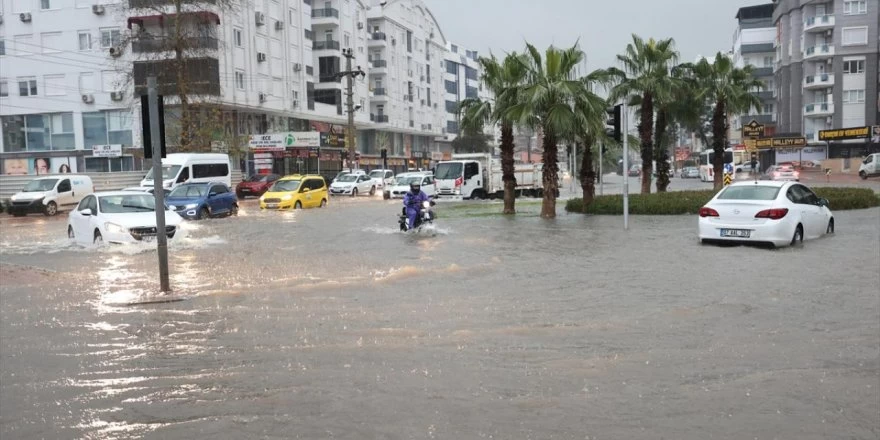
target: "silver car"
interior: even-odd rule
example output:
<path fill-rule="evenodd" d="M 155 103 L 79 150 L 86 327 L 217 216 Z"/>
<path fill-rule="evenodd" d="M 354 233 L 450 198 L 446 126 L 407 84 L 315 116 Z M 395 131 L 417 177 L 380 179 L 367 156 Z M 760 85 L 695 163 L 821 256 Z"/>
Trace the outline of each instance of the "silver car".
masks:
<path fill-rule="evenodd" d="M 776 165 L 769 167 L 761 178 L 762 180 L 781 181 L 799 181 L 799 172 L 789 165 Z"/>

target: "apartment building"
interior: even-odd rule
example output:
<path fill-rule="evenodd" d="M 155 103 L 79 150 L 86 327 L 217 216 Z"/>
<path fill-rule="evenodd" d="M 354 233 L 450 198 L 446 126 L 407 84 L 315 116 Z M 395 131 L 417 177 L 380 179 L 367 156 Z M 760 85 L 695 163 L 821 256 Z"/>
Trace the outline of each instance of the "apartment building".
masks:
<path fill-rule="evenodd" d="M 732 143 L 738 143 L 741 138 L 741 128 L 754 119 L 765 126 L 765 135 L 769 136 L 775 133 L 776 117 L 776 105 L 774 93 L 775 88 L 773 70 L 776 53 L 775 49 L 776 31 L 772 18 L 774 6 L 771 2 L 767 4 L 740 8 L 736 16 L 737 24 L 733 37 L 732 59 L 737 67 L 751 66 L 753 76 L 762 82 L 763 86 L 754 91 L 761 101 L 761 108 L 753 108 L 741 115 L 735 115 L 731 116 L 729 138 Z"/>
<path fill-rule="evenodd" d="M 460 117 L 458 109 L 462 101 L 475 98 L 489 101 L 492 97 L 487 88 L 483 87 L 481 79 L 483 72 L 478 61 L 479 57 L 478 52 L 466 49 L 450 42 L 447 46 L 445 60 L 444 79 L 446 120 L 444 126 L 443 139 L 449 143 L 460 135 Z M 486 127 L 483 133 L 492 136 L 492 143 L 497 143 L 496 140 L 500 133 L 496 133 L 494 127 Z"/>
<path fill-rule="evenodd" d="M 880 118 L 880 96 L 878 92 L 878 28 L 880 24 L 880 0 L 844 0 L 824 1 L 776 0 L 773 17 L 776 28 L 776 53 L 775 84 L 777 96 L 777 116 L 778 132 L 803 133 L 811 143 L 819 143 L 818 132 L 825 129 L 877 125 Z M 845 143 L 831 145 L 828 153 L 830 157 L 862 154 Z"/>

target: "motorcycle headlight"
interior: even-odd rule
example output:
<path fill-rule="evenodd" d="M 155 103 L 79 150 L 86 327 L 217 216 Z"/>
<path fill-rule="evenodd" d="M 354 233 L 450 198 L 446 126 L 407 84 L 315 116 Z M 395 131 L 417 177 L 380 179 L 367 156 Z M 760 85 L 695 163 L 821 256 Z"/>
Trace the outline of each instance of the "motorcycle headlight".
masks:
<path fill-rule="evenodd" d="M 193 209 L 197 207 L 199 205 L 195 203 L 192 203 L 190 204 L 185 205 L 185 209 Z"/>
<path fill-rule="evenodd" d="M 287 201 L 292 199 L 293 198 L 291 194 L 287 194 L 283 196 L 282 195 L 282 200 Z"/>
<path fill-rule="evenodd" d="M 123 233 L 127 232 L 127 230 L 121 226 L 117 224 L 109 222 L 106 222 L 104 225 L 106 231 L 112 233 Z"/>
<path fill-rule="evenodd" d="M 430 202 L 428 201 L 424 201 L 422 205 L 423 207 L 423 208 L 427 209 L 430 208 Z"/>

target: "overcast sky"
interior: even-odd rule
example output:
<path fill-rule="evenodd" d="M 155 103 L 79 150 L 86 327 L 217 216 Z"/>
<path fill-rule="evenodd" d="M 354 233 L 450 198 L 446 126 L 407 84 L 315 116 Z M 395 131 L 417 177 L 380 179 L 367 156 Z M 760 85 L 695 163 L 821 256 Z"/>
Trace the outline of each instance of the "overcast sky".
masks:
<path fill-rule="evenodd" d="M 569 46 L 579 39 L 581 47 L 587 55 L 589 70 L 607 67 L 614 63 L 616 54 L 623 52 L 633 32 L 645 38 L 674 38 L 682 61 L 693 61 L 698 55 L 709 56 L 731 49 L 733 32 L 736 26 L 735 14 L 740 7 L 769 3 L 769 0 L 495 0 L 424 0 L 437 19 L 444 34 L 449 41 L 486 55 L 491 51 L 497 55 L 521 49 L 527 40 L 543 51 L 548 45 Z"/>

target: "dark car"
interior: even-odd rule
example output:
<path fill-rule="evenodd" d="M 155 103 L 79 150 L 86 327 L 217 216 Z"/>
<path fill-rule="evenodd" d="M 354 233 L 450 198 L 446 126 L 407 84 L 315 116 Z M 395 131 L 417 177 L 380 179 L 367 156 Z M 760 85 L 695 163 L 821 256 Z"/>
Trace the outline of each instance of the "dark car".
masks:
<path fill-rule="evenodd" d="M 276 174 L 256 174 L 249 177 L 248 179 L 241 182 L 236 186 L 236 194 L 239 198 L 243 199 L 248 196 L 258 197 L 264 194 L 273 183 L 281 177 Z"/>
<path fill-rule="evenodd" d="M 188 219 L 201 219 L 212 217 L 237 215 L 239 207 L 237 197 L 224 183 L 216 182 L 208 183 L 193 183 L 180 185 L 173 190 L 165 200 L 168 208 L 176 212 L 182 217 Z"/>

